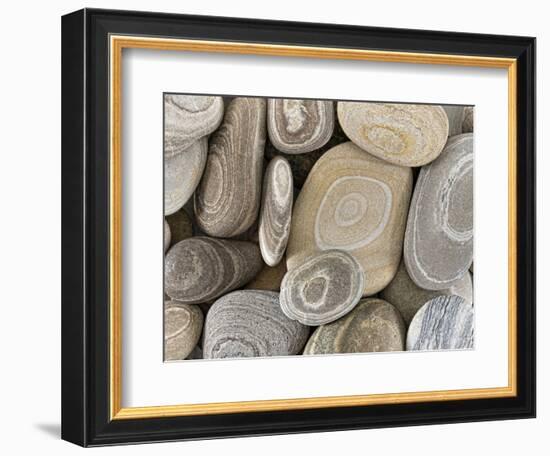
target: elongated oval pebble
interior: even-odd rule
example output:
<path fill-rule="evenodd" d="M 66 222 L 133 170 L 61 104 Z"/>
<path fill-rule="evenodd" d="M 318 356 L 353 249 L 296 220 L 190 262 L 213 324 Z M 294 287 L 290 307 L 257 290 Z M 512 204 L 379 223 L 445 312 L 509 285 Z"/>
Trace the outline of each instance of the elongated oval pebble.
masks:
<path fill-rule="evenodd" d="M 371 298 L 361 300 L 353 310 L 342 318 L 329 324 L 318 327 L 308 341 L 304 350 L 304 355 L 340 353 L 354 353 L 404 351 L 405 346 L 406 330 L 401 315 L 392 305 L 380 299 Z"/>
<path fill-rule="evenodd" d="M 203 326 L 203 314 L 198 306 L 190 305 L 174 301 L 166 301 L 164 309 L 164 357 L 165 361 L 176 360 L 184 360 L 190 355 L 196 346 L 201 334 Z"/>
<path fill-rule="evenodd" d="M 409 276 L 404 263 L 402 261 L 397 272 L 397 273 L 388 286 L 381 291 L 380 296 L 385 300 L 394 305 L 401 314 L 407 326 L 409 325 L 416 312 L 429 300 L 438 296 L 445 295 L 455 295 L 463 297 L 467 302 L 471 303 L 473 294 L 471 275 L 467 272 L 459 279 L 448 288 L 440 290 L 428 290 L 418 287 Z"/>
<path fill-rule="evenodd" d="M 411 279 L 421 288 L 435 290 L 448 288 L 465 274 L 472 263 L 473 251 L 473 134 L 464 134 L 450 138 L 444 151 L 437 160 L 422 168 L 417 181 L 410 208 L 404 244 L 404 260 Z"/>
<path fill-rule="evenodd" d="M 217 129 L 223 117 L 223 99 L 218 96 L 207 96 L 170 94 L 165 96 L 164 101 L 165 116 L 164 145 L 164 153 L 165 157 L 170 157 L 183 152 L 199 139 L 209 134 Z"/>
<path fill-rule="evenodd" d="M 200 303 L 214 299 L 249 282 L 259 272 L 263 265 L 258 246 L 250 242 L 215 239 L 206 237 L 193 237 L 184 240 L 173 246 L 165 257 L 165 293 L 175 300 L 187 303 Z"/>
<path fill-rule="evenodd" d="M 191 219 L 187 213 L 184 209 L 180 209 L 180 210 L 166 217 L 166 220 L 170 228 L 171 236 L 171 245 L 174 245 L 182 240 L 193 236 L 193 232 L 192 223 Z"/>
<path fill-rule="evenodd" d="M 270 266 L 275 266 L 280 262 L 286 248 L 290 231 L 293 197 L 293 183 L 292 172 L 287 161 L 281 157 L 275 157 L 269 164 L 265 172 L 263 192 L 258 234 L 261 253 L 265 263 Z"/>
<path fill-rule="evenodd" d="M 170 245 L 171 241 L 171 233 L 169 225 L 166 220 L 165 218 L 164 220 L 164 249 L 165 253 L 166 251 Z"/>
<path fill-rule="evenodd" d="M 307 325 L 316 326 L 331 322 L 351 311 L 361 298 L 363 290 L 363 272 L 361 267 L 353 257 L 346 252 L 335 250 L 331 250 L 314 255 L 286 274 L 281 285 L 281 292 L 280 301 L 283 312 L 290 318 Z"/>
<path fill-rule="evenodd" d="M 289 272 L 317 252 L 334 249 L 344 250 L 351 254 L 361 266 L 365 276 L 363 296 L 375 294 L 386 286 L 396 273 L 402 253 L 402 246 L 409 201 L 412 188 L 412 172 L 410 168 L 393 165 L 370 155 L 351 142 L 336 146 L 325 153 L 313 168 L 295 203 L 292 217 L 291 230 L 286 256 Z"/>
<path fill-rule="evenodd" d="M 266 115 L 265 100 L 258 98 L 234 98 L 228 106 L 221 126 L 211 138 L 206 167 L 203 177 L 195 195 L 195 218 L 200 228 L 207 234 L 217 237 L 233 237 L 245 232 L 257 218 L 260 202 L 263 158 L 266 133 L 265 119 Z"/>
<path fill-rule="evenodd" d="M 403 104 L 370 103 L 360 102 L 338 102 L 337 108 L 339 121 L 344 131 L 349 138 L 362 149 L 388 162 L 403 166 L 421 166 L 434 160 L 442 151 L 447 139 L 449 127 L 448 120 L 444 110 L 439 106 Z"/>
<path fill-rule="evenodd" d="M 164 211 L 165 215 L 173 214 L 183 207 L 188 201 L 199 184 L 204 171 L 207 158 L 208 148 L 208 142 L 206 136 L 194 143 L 187 149 L 176 155 L 164 158 Z"/>
<path fill-rule="evenodd" d="M 294 355 L 299 353 L 303 347 L 309 334 L 308 328 L 301 324 L 288 318 L 283 314 L 279 305 L 279 294 L 275 292 L 250 290 L 233 292 L 218 299 L 210 309 L 207 315 L 204 331 L 204 358 L 232 358 Z"/>
<path fill-rule="evenodd" d="M 415 315 L 408 329 L 406 345 L 408 350 L 433 350 L 456 349 L 469 349 L 474 347 L 474 328 L 473 307 L 462 298 L 458 296 L 441 296 L 429 300 Z"/>
<path fill-rule="evenodd" d="M 333 101 L 291 99 L 269 99 L 267 107 L 267 123 L 269 138 L 277 150 L 290 154 L 298 154 L 310 152 L 319 148 L 326 144 L 332 135 L 334 128 L 334 110 Z"/>

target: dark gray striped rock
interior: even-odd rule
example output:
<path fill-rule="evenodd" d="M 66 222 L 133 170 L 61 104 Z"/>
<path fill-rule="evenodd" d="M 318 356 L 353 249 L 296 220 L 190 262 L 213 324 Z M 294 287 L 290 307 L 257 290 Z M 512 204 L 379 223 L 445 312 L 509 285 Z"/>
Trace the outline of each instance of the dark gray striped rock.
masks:
<path fill-rule="evenodd" d="M 347 136 L 362 149 L 373 155 L 392 163 L 403 166 L 421 166 L 434 160 L 442 151 L 448 136 L 448 120 L 444 110 L 441 106 L 405 104 L 370 103 L 360 102 L 338 102 L 337 109 L 339 122 Z"/>
<path fill-rule="evenodd" d="M 462 133 L 462 127 L 464 119 L 465 111 L 465 106 L 441 105 L 447 115 L 449 123 L 449 131 L 448 136 L 454 136 Z"/>
<path fill-rule="evenodd" d="M 234 98 L 228 106 L 221 126 L 211 138 L 206 167 L 200 184 L 195 194 L 195 213 L 196 221 L 203 232 L 215 237 L 231 237 L 239 235 L 251 227 L 257 217 L 260 204 L 263 157 L 266 132 L 265 119 L 266 113 L 265 100 L 257 98 Z"/>
<path fill-rule="evenodd" d="M 401 314 L 407 326 L 420 308 L 429 300 L 438 296 L 445 295 L 455 295 L 463 297 L 467 302 L 471 303 L 473 294 L 471 275 L 467 272 L 458 280 L 448 288 L 440 290 L 428 290 L 420 288 L 410 279 L 404 263 L 402 261 L 396 275 L 390 283 L 380 294 L 381 298 L 394 305 Z"/>
<path fill-rule="evenodd" d="M 292 172 L 287 161 L 281 157 L 275 157 L 269 164 L 265 173 L 258 234 L 261 253 L 265 263 L 270 266 L 275 266 L 281 261 L 287 245 L 290 229 L 293 200 L 293 183 Z"/>
<path fill-rule="evenodd" d="M 221 97 L 213 96 L 183 95 L 171 94 L 164 97 L 164 112 L 165 116 L 164 133 L 164 153 L 165 157 L 170 157 L 183 152 L 199 139 L 213 132 L 219 125 L 223 116 L 223 101 Z"/>
<path fill-rule="evenodd" d="M 279 305 L 279 293 L 267 291 L 244 290 L 231 293 L 217 300 L 208 312 L 204 330 L 204 358 L 232 358 L 294 355 L 299 353 L 303 347 L 309 334 L 308 328 L 288 318 L 283 314 Z"/>
<path fill-rule="evenodd" d="M 455 296 L 440 296 L 429 301 L 417 312 L 408 329 L 406 346 L 408 350 L 434 350 L 457 349 L 469 349 L 474 347 L 474 322 L 473 307 L 461 297 Z"/>
<path fill-rule="evenodd" d="M 165 253 L 166 251 L 170 245 L 171 241 L 171 233 L 169 225 L 166 220 L 165 218 L 164 220 L 164 249 Z"/>
<path fill-rule="evenodd" d="M 357 261 L 349 254 L 343 251 L 335 250 L 330 250 L 312 256 L 286 274 L 281 285 L 281 292 L 280 301 L 283 312 L 290 318 L 307 325 L 316 326 L 329 323 L 341 317 L 352 310 L 359 301 L 363 292 L 363 270 Z"/>
<path fill-rule="evenodd" d="M 193 230 L 192 223 L 191 219 L 185 210 L 182 209 L 166 217 L 166 220 L 170 228 L 171 236 L 171 245 L 174 245 L 183 240 L 193 236 Z"/>
<path fill-rule="evenodd" d="M 173 214 L 183 207 L 191 197 L 199 184 L 204 171 L 207 158 L 208 148 L 208 142 L 206 136 L 194 143 L 187 149 L 182 152 L 172 156 L 165 156 L 164 161 L 164 211 L 165 215 Z"/>
<path fill-rule="evenodd" d="M 193 237 L 179 242 L 171 248 L 165 258 L 165 293 L 175 300 L 187 303 L 200 303 L 214 299 L 249 282 L 259 272 L 263 265 L 258 246 L 248 242 L 215 239 L 206 237 Z"/>
<path fill-rule="evenodd" d="M 303 355 L 342 353 L 354 353 L 404 351 L 406 332 L 402 318 L 397 310 L 390 304 L 382 300 L 374 298 L 368 298 L 360 301 L 354 309 L 342 318 L 329 324 L 318 327 L 308 341 Z"/>
<path fill-rule="evenodd" d="M 472 262 L 473 252 L 473 134 L 464 134 L 450 138 L 443 152 L 438 159 L 421 169 L 412 198 L 406 229 L 404 247 L 404 260 L 410 277 L 421 288 L 435 290 L 449 288 L 467 272 Z"/>
<path fill-rule="evenodd" d="M 174 301 L 166 301 L 164 309 L 164 357 L 165 361 L 176 360 L 184 360 L 190 355 L 197 344 L 201 334 L 203 326 L 203 314 L 198 306 L 190 305 Z"/>
<path fill-rule="evenodd" d="M 291 154 L 298 154 L 310 152 L 323 146 L 329 141 L 334 129 L 334 109 L 332 101 L 289 99 L 269 99 L 267 107 L 267 126 L 270 140 L 279 151 Z"/>

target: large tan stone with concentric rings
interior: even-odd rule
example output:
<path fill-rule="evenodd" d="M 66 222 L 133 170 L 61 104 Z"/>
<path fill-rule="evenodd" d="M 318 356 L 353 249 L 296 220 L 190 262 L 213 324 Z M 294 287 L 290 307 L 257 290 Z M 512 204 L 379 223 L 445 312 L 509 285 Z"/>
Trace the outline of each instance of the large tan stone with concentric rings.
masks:
<path fill-rule="evenodd" d="M 311 171 L 295 203 L 292 219 L 291 232 L 286 254 L 289 271 L 304 262 L 306 258 L 317 252 L 334 249 L 348 251 L 361 266 L 365 277 L 363 296 L 371 295 L 383 289 L 395 275 L 400 261 L 409 201 L 412 189 L 412 172 L 410 168 L 396 166 L 368 154 L 349 141 L 335 147 L 324 154 Z"/>
<path fill-rule="evenodd" d="M 425 289 L 438 290 L 449 288 L 467 273 L 473 258 L 473 134 L 467 133 L 450 138 L 445 149 L 438 159 L 421 169 L 412 198 L 408 219 L 404 245 L 404 258 L 406 267 L 410 277 L 418 286 Z"/>
<path fill-rule="evenodd" d="M 228 106 L 221 127 L 211 136 L 206 166 L 201 182 L 195 193 L 195 204 L 194 208 L 196 221 L 202 231 L 211 236 L 226 238 L 241 234 L 251 227 L 257 218 L 260 205 L 263 159 L 266 135 L 266 101 L 259 98 L 234 98 Z"/>
<path fill-rule="evenodd" d="M 440 154 L 444 147 L 448 136 L 449 126 L 447 115 L 441 106 L 402 104 L 370 103 L 359 102 L 338 102 L 337 109 L 339 122 L 347 136 L 358 146 L 371 154 L 395 164 L 403 166 L 421 166 L 434 160 Z"/>

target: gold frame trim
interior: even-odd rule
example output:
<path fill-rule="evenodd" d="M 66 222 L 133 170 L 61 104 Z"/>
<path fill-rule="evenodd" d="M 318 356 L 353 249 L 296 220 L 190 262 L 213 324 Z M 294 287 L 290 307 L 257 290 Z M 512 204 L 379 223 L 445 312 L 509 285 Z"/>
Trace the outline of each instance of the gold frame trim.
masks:
<path fill-rule="evenodd" d="M 517 274 L 517 197 L 516 193 L 517 171 L 517 59 L 476 56 L 415 53 L 247 43 L 111 35 L 110 40 L 110 220 L 110 415 L 112 420 L 167 417 L 284 410 L 417 402 L 512 397 L 517 395 Z M 197 404 L 122 408 L 121 335 L 121 289 L 122 272 L 121 241 L 122 226 L 121 207 L 121 104 L 122 82 L 121 75 L 122 51 L 129 48 L 150 49 L 168 51 L 183 51 L 280 56 L 308 58 L 338 59 L 495 68 L 508 69 L 508 160 L 509 178 L 508 213 L 508 275 L 509 279 L 508 300 L 508 386 L 491 388 L 324 397 Z"/>

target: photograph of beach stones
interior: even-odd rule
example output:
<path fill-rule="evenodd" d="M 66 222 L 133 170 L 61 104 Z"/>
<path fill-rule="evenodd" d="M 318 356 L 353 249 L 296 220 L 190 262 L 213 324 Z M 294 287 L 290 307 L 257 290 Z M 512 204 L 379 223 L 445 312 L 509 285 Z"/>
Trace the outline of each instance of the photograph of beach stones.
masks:
<path fill-rule="evenodd" d="M 164 361 L 415 351 L 474 349 L 473 256 L 473 106 L 463 106 L 198 95 L 164 93 Z"/>

